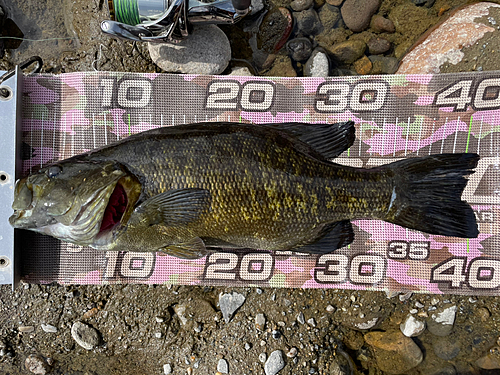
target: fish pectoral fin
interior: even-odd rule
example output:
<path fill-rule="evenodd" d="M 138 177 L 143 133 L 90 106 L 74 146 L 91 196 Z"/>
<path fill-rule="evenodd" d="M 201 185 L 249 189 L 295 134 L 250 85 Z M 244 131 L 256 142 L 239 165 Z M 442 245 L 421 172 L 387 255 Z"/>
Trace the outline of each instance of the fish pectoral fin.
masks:
<path fill-rule="evenodd" d="M 319 254 L 324 254 L 329 253 L 346 246 L 353 242 L 354 238 L 354 233 L 351 222 L 348 219 L 343 221 L 335 222 L 327 225 L 322 229 L 316 238 L 315 241 L 305 245 L 299 246 L 294 248 L 293 251 L 306 253 Z"/>
<path fill-rule="evenodd" d="M 193 238 L 183 243 L 172 244 L 158 250 L 167 255 L 174 256 L 178 258 L 189 259 L 196 259 L 200 258 L 204 256 L 208 253 L 205 244 L 201 238 L 197 237 L 193 237 Z"/>
<path fill-rule="evenodd" d="M 337 157 L 353 145 L 355 138 L 355 129 L 353 120 L 344 122 L 331 124 L 315 124 L 293 123 L 271 124 L 269 126 L 289 133 L 295 137 L 308 144 L 317 152 L 321 154 L 326 159 L 332 159 Z"/>
<path fill-rule="evenodd" d="M 203 211 L 209 206 L 210 200 L 210 194 L 206 189 L 191 188 L 171 190 L 157 195 L 150 198 L 137 207 L 136 211 L 142 215 L 147 217 L 150 225 L 160 224 L 161 223 L 170 226 L 189 223 L 196 220 Z"/>

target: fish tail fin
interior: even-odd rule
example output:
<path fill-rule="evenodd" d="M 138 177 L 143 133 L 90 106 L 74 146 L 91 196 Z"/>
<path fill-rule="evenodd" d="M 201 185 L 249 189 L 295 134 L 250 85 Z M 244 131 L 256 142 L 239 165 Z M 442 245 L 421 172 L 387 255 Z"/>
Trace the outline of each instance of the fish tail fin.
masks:
<path fill-rule="evenodd" d="M 395 183 L 387 215 L 383 220 L 399 225 L 431 234 L 467 238 L 474 238 L 478 236 L 478 229 L 473 210 L 467 202 L 460 200 L 468 180 L 465 176 L 473 173 L 480 156 L 473 153 L 463 153 L 461 154 L 443 154 L 398 161 L 384 167 L 394 170 Z"/>

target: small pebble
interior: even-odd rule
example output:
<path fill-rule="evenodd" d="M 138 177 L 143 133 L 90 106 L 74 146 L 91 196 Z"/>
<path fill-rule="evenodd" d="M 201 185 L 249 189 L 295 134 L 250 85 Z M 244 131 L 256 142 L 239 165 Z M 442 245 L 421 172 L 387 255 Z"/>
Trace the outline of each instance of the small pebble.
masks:
<path fill-rule="evenodd" d="M 308 8 L 312 7 L 314 1 L 312 0 L 293 0 L 290 4 L 291 7 L 294 11 L 299 12 L 308 9 Z"/>
<path fill-rule="evenodd" d="M 267 359 L 267 357 L 266 353 L 260 353 L 258 359 L 259 357 L 259 361 L 263 363 L 265 363 Z"/>
<path fill-rule="evenodd" d="M 272 337 L 275 339 L 280 339 L 282 337 L 282 333 L 278 330 L 273 330 L 272 333 Z"/>
<path fill-rule="evenodd" d="M 418 301 L 415 303 L 415 307 L 418 308 L 423 308 L 424 306 L 423 304 Z"/>
<path fill-rule="evenodd" d="M 162 336 L 161 332 L 156 332 L 155 335 L 156 339 L 157 337 L 158 339 L 162 337 Z"/>
<path fill-rule="evenodd" d="M 247 351 L 251 349 L 252 345 L 251 344 L 247 342 L 247 344 L 246 342 L 244 347 L 246 351 L 247 349 Z"/>
<path fill-rule="evenodd" d="M 399 300 L 402 302 L 406 301 L 406 300 L 410 299 L 413 294 L 413 292 L 406 292 L 408 293 L 400 294 L 399 296 Z"/>
<path fill-rule="evenodd" d="M 283 368 L 285 364 L 283 359 L 283 355 L 281 350 L 277 350 L 272 352 L 266 362 L 264 367 L 266 375 L 275 375 Z"/>
<path fill-rule="evenodd" d="M 294 358 L 297 354 L 298 351 L 297 348 L 293 347 L 287 352 L 286 356 L 290 358 Z"/>
<path fill-rule="evenodd" d="M 426 327 L 425 322 L 421 321 L 417 319 L 413 316 L 412 315 L 408 315 L 404 322 L 400 325 L 401 332 L 407 337 L 414 337 L 419 335 L 423 333 Z"/>
<path fill-rule="evenodd" d="M 158 317 L 155 317 L 156 322 L 158 323 L 162 323 L 164 322 L 164 318 L 162 317 L 156 316 Z"/>
<path fill-rule="evenodd" d="M 98 331 L 91 327 L 87 325 L 80 322 L 75 322 L 72 326 L 71 331 L 71 335 L 76 342 L 82 347 L 87 350 L 91 350 L 95 347 L 99 345 L 100 340 Z"/>
<path fill-rule="evenodd" d="M 198 333 L 202 332 L 202 328 L 203 328 L 202 324 L 198 324 L 194 329 L 194 331 Z"/>
<path fill-rule="evenodd" d="M 165 375 L 170 375 L 172 371 L 171 365 L 169 364 L 164 364 L 163 366 L 163 370 Z"/>
<path fill-rule="evenodd" d="M 246 298 L 242 294 L 235 292 L 230 293 L 232 294 L 224 294 L 220 293 L 219 298 L 219 305 L 223 315 L 224 319 L 227 324 L 232 319 L 233 315 L 244 303 Z"/>
<path fill-rule="evenodd" d="M 223 374 L 227 374 L 229 373 L 228 366 L 228 362 L 224 359 L 219 359 L 217 367 L 217 371 Z"/>
<path fill-rule="evenodd" d="M 264 314 L 260 313 L 256 315 L 255 320 L 255 324 L 257 329 L 261 331 L 263 331 L 265 327 L 266 321 Z"/>
<path fill-rule="evenodd" d="M 31 354 L 27 357 L 25 361 L 25 366 L 27 370 L 34 374 L 40 375 L 44 375 L 48 373 L 49 369 L 49 367 L 47 363 L 40 356 Z"/>
<path fill-rule="evenodd" d="M 446 336 L 450 334 L 453 328 L 456 316 L 457 306 L 454 305 L 446 308 L 441 307 L 433 312 L 428 322 L 428 330 L 433 334 L 439 336 Z"/>
<path fill-rule="evenodd" d="M 261 294 L 263 293 L 263 290 L 259 288 L 256 288 L 256 293 L 260 295 Z"/>
<path fill-rule="evenodd" d="M 305 318 L 302 312 L 300 312 L 297 317 L 297 321 L 301 324 L 304 324 L 305 322 Z"/>
<path fill-rule="evenodd" d="M 34 327 L 32 326 L 22 326 L 18 327 L 19 332 L 24 333 L 29 333 L 34 331 Z"/>
<path fill-rule="evenodd" d="M 307 320 L 307 323 L 313 327 L 316 327 L 316 323 L 314 319 L 315 318 L 311 318 Z"/>
<path fill-rule="evenodd" d="M 333 305 L 329 305 L 326 307 L 326 311 L 332 313 L 330 312 L 334 312 L 335 311 L 335 307 L 331 306 Z"/>

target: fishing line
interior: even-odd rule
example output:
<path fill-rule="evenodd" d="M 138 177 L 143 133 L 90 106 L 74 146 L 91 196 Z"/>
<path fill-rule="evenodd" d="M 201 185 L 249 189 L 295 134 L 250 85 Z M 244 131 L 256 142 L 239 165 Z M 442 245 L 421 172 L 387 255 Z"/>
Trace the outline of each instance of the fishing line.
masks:
<path fill-rule="evenodd" d="M 78 38 L 63 37 L 65 38 L 53 38 L 37 39 L 33 39 L 17 37 L 4 36 L 0 36 L 0 39 L 11 39 L 24 41 L 33 42 L 42 42 L 46 41 L 63 40 L 75 40 Z"/>

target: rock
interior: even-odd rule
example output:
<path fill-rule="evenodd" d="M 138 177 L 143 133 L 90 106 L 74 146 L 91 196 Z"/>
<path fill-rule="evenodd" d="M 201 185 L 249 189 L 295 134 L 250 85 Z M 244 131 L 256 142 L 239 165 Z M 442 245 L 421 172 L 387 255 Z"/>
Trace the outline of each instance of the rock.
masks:
<path fill-rule="evenodd" d="M 174 306 L 174 311 L 178 317 L 182 324 L 182 325 L 186 325 L 188 320 L 185 313 L 186 311 L 186 306 L 183 304 L 178 304 Z"/>
<path fill-rule="evenodd" d="M 252 72 L 246 67 L 236 67 L 232 69 L 230 74 L 228 75 L 235 76 L 253 76 Z"/>
<path fill-rule="evenodd" d="M 72 326 L 71 331 L 71 335 L 76 342 L 82 347 L 87 350 L 91 350 L 100 344 L 100 336 L 97 330 L 87 325 L 80 322 L 75 322 Z"/>
<path fill-rule="evenodd" d="M 330 5 L 338 7 L 342 4 L 344 0 L 326 0 L 326 3 Z"/>
<path fill-rule="evenodd" d="M 366 43 L 360 40 L 347 40 L 347 41 L 335 44 L 328 48 L 328 52 L 338 61 L 342 62 L 346 64 L 351 64 L 355 61 L 362 57 L 366 49 Z"/>
<path fill-rule="evenodd" d="M 311 318 L 307 320 L 307 322 L 310 326 L 315 327 L 316 327 L 316 323 L 314 318 Z"/>
<path fill-rule="evenodd" d="M 283 358 L 283 355 L 281 350 L 277 350 L 272 352 L 266 362 L 264 367 L 266 375 L 274 375 L 278 373 L 285 365 Z"/>
<path fill-rule="evenodd" d="M 265 16 L 260 26 L 258 36 L 257 34 L 258 41 L 257 45 L 258 49 L 271 54 L 278 52 L 285 44 L 289 38 L 293 28 L 293 19 L 289 9 L 282 7 L 271 9 Z"/>
<path fill-rule="evenodd" d="M 373 37 L 367 42 L 367 46 L 370 54 L 375 55 L 382 54 L 386 52 L 391 48 L 391 44 L 387 39 L 379 37 Z"/>
<path fill-rule="evenodd" d="M 476 310 L 476 315 L 480 318 L 482 322 L 485 322 L 490 318 L 491 314 L 487 307 L 483 307 Z"/>
<path fill-rule="evenodd" d="M 476 361 L 476 365 L 482 369 L 489 370 L 500 369 L 500 348 L 498 347 L 493 347 L 488 354 L 480 358 Z"/>
<path fill-rule="evenodd" d="M 34 374 L 43 375 L 47 374 L 49 372 L 50 368 L 43 358 L 37 355 L 32 354 L 27 357 L 25 361 L 25 366 L 27 370 Z"/>
<path fill-rule="evenodd" d="M 250 13 L 250 15 L 253 15 L 263 10 L 264 8 L 264 1 L 262 0 L 251 0 L 251 5 L 252 9 Z"/>
<path fill-rule="evenodd" d="M 326 4 L 319 9 L 318 14 L 320 20 L 324 28 L 325 32 L 327 32 L 337 27 L 339 22 L 341 19 L 341 15 L 339 10 L 337 7 L 329 5 L 330 4 Z"/>
<path fill-rule="evenodd" d="M 300 312 L 297 317 L 297 322 L 301 324 L 304 324 L 305 322 L 305 318 L 302 312 Z"/>
<path fill-rule="evenodd" d="M 219 359 L 217 367 L 217 371 L 223 374 L 227 374 L 229 373 L 228 364 L 226 360 L 224 359 Z"/>
<path fill-rule="evenodd" d="M 229 41 L 227 37 L 222 30 L 215 25 L 198 25 L 193 27 L 193 32 L 189 36 L 178 43 L 149 43 L 149 52 L 154 63 L 166 72 L 190 74 L 203 74 L 210 75 L 222 73 L 228 65 L 231 58 L 231 49 Z"/>
<path fill-rule="evenodd" d="M 255 320 L 255 324 L 257 329 L 261 331 L 263 331 L 265 327 L 266 321 L 264 314 L 260 313 L 256 315 Z"/>
<path fill-rule="evenodd" d="M 55 333 L 59 330 L 56 329 L 58 328 L 54 326 L 49 324 L 43 324 L 42 322 L 41 327 L 44 332 L 51 333 Z"/>
<path fill-rule="evenodd" d="M 238 308 L 242 306 L 245 301 L 245 296 L 236 292 L 232 292 L 231 294 L 224 294 L 220 293 L 219 298 L 219 305 L 224 319 L 228 324 L 231 319 Z"/>
<path fill-rule="evenodd" d="M 293 12 L 293 17 L 295 21 L 296 27 L 296 34 L 304 36 L 310 36 L 318 34 L 323 30 L 323 27 L 316 11 L 312 8 L 299 12 Z"/>
<path fill-rule="evenodd" d="M 393 33 L 395 32 L 395 27 L 393 22 L 389 19 L 382 17 L 384 16 L 378 15 L 374 15 L 371 20 L 370 25 L 373 31 L 380 33 L 382 32 Z"/>
<path fill-rule="evenodd" d="M 294 358 L 297 354 L 298 352 L 297 348 L 293 347 L 286 353 L 286 356 L 290 358 Z"/>
<path fill-rule="evenodd" d="M 414 343 L 412 339 L 405 336 L 398 330 L 393 332 L 370 332 L 364 335 L 365 341 L 373 348 L 376 360 L 380 370 L 384 371 L 390 374 L 399 374 L 404 373 L 420 364 L 423 359 L 423 355 L 419 347 Z"/>
<path fill-rule="evenodd" d="M 286 46 L 289 53 L 292 59 L 299 62 L 307 60 L 311 55 L 312 51 L 312 45 L 311 41 L 307 38 L 303 37 L 304 38 L 296 38 L 288 41 Z"/>
<path fill-rule="evenodd" d="M 388 74 L 394 74 L 398 67 L 398 61 L 396 58 L 376 55 L 370 55 L 369 58 L 373 65 L 372 69 L 371 74 L 381 74 L 379 73 Z"/>
<path fill-rule="evenodd" d="M 307 9 L 312 7 L 314 2 L 314 0 L 293 0 L 290 4 L 291 7 L 294 11 L 299 12 Z"/>
<path fill-rule="evenodd" d="M 414 4 L 418 6 L 422 6 L 424 5 L 429 8 L 433 6 L 435 2 L 435 0 L 411 0 Z"/>
<path fill-rule="evenodd" d="M 343 340 L 344 344 L 350 349 L 354 350 L 358 350 L 362 348 L 365 343 L 364 340 L 363 335 L 361 332 L 353 330 L 348 330 L 344 335 Z"/>
<path fill-rule="evenodd" d="M 304 67 L 304 76 L 309 77 L 327 77 L 329 74 L 329 61 L 328 57 L 321 48 L 316 48 L 306 63 Z"/>
<path fill-rule="evenodd" d="M 170 375 L 172 373 L 172 369 L 170 364 L 164 364 L 163 367 L 164 375 Z"/>
<path fill-rule="evenodd" d="M 211 304 L 207 301 L 201 298 L 192 298 L 192 299 L 178 304 L 174 306 L 174 311 L 183 325 L 188 329 L 195 328 L 201 323 L 207 323 L 212 322 L 215 315 L 215 311 Z"/>
<path fill-rule="evenodd" d="M 329 364 L 329 375 L 347 375 L 350 373 L 348 372 L 344 371 L 337 361 L 333 360 L 331 360 Z"/>
<path fill-rule="evenodd" d="M 296 77 L 297 73 L 293 67 L 291 59 L 287 56 L 277 56 L 276 60 L 275 60 L 271 69 L 263 75 L 269 76 L 278 77 Z"/>
<path fill-rule="evenodd" d="M 345 1 L 341 8 L 341 14 L 347 28 L 354 32 L 361 32 L 369 26 L 371 18 L 380 6 L 380 0 L 345 0 Z"/>
<path fill-rule="evenodd" d="M 358 60 L 353 63 L 353 66 L 355 70 L 358 74 L 363 75 L 369 74 L 372 68 L 372 63 L 367 56 L 363 56 L 362 58 Z"/>
<path fill-rule="evenodd" d="M 444 22 L 427 35 L 425 39 L 421 39 L 403 58 L 397 73 L 400 74 L 422 74 L 439 73 L 442 65 L 446 63 L 455 65 L 462 61 L 464 54 L 464 50 L 479 42 L 487 33 L 498 32 L 494 26 L 480 21 L 477 19 L 489 14 L 490 8 L 498 8 L 500 5 L 486 2 L 482 2 L 467 6 L 457 11 Z"/>
<path fill-rule="evenodd" d="M 440 337 L 435 340 L 433 340 L 432 344 L 434 353 L 440 358 L 448 361 L 453 359 L 459 354 L 460 350 L 460 346 L 459 342 L 454 339 Z"/>
<path fill-rule="evenodd" d="M 455 319 L 457 308 L 455 305 L 450 307 L 442 307 L 435 310 L 431 315 L 427 322 L 428 330 L 433 334 L 437 336 L 446 336 L 450 334 L 452 330 Z"/>
<path fill-rule="evenodd" d="M 20 326 L 19 328 L 18 326 L 18 331 L 21 333 L 29 333 L 34 331 L 34 326 Z"/>
<path fill-rule="evenodd" d="M 426 327 L 425 322 L 417 319 L 413 316 L 412 315 L 408 315 L 403 323 L 401 323 L 400 328 L 402 333 L 407 337 L 414 337 L 418 336 L 424 332 Z"/>

